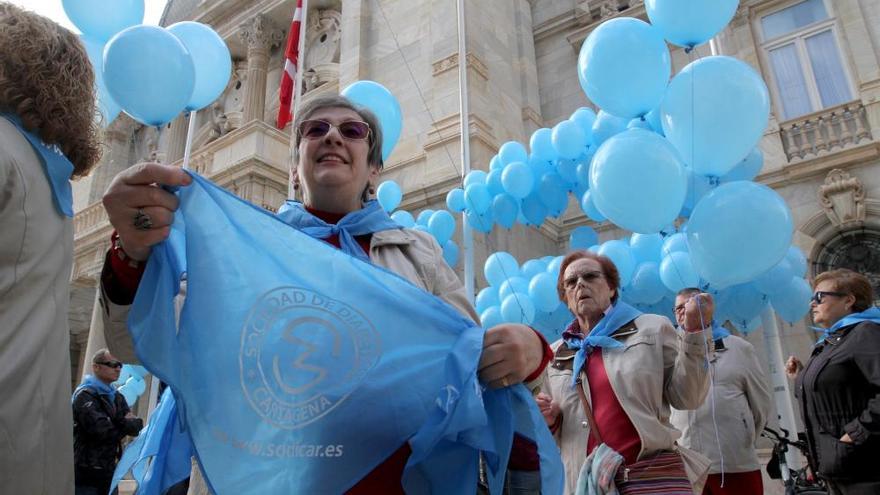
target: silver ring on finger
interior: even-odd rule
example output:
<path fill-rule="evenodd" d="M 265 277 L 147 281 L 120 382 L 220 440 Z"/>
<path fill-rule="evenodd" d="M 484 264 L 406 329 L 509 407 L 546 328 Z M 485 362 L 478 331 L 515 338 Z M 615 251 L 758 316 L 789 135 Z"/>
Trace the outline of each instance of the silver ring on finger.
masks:
<path fill-rule="evenodd" d="M 138 230 L 144 231 L 149 230 L 153 228 L 153 223 L 151 217 L 140 208 L 138 208 L 135 215 L 133 219 L 133 226 Z"/>

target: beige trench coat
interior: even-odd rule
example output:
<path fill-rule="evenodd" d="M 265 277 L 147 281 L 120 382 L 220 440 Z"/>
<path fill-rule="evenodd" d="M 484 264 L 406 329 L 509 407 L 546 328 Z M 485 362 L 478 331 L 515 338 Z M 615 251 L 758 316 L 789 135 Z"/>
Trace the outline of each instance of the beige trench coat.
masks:
<path fill-rule="evenodd" d="M 73 448 L 73 423 L 70 399 L 72 391 L 68 315 L 70 280 L 73 250 L 73 220 L 59 213 L 54 204 L 51 189 L 39 157 L 19 130 L 6 120 L 0 118 L 0 250 L 0 391 L 0 493 L 42 495 L 70 494 L 74 493 Z"/>
<path fill-rule="evenodd" d="M 658 315 L 644 314 L 634 320 L 635 326 L 627 325 L 618 330 L 613 336 L 623 344 L 624 348 L 603 351 L 603 362 L 614 393 L 638 433 L 641 443 L 640 459 L 649 454 L 662 450 L 677 450 L 683 456 L 686 469 L 696 495 L 701 494 L 710 463 L 705 457 L 675 444 L 681 433 L 669 423 L 670 406 L 682 409 L 698 408 L 708 392 L 709 376 L 704 363 L 709 344 L 704 331 L 679 336 L 667 318 Z M 572 366 L 556 359 L 547 369 L 543 389 L 561 407 L 562 423 L 556 435 L 566 473 L 566 494 L 573 494 L 581 467 L 586 458 L 587 441 L 589 430 L 577 392 L 572 386 Z M 551 346 L 555 353 L 564 343 L 560 339 Z M 584 386 L 588 401 L 590 400 L 589 387 Z"/>

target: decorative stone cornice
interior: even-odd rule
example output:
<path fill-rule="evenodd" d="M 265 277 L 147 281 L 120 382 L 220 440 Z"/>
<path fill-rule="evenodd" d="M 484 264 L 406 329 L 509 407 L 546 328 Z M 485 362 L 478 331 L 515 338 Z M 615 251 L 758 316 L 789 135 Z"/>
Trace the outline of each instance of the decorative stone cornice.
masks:
<path fill-rule="evenodd" d="M 425 151 L 450 143 L 459 139 L 460 135 L 460 118 L 458 113 L 440 119 L 436 121 L 428 132 L 428 139 L 424 146 Z M 472 113 L 470 116 L 469 131 L 471 138 L 475 138 L 481 141 L 490 148 L 498 149 L 498 145 L 493 133 L 493 129 L 491 125 L 478 116 Z"/>
<path fill-rule="evenodd" d="M 458 53 L 454 53 L 450 55 L 432 63 L 432 75 L 435 77 L 450 70 L 457 69 L 458 65 Z M 473 53 L 466 54 L 467 67 L 472 70 L 484 80 L 488 80 L 489 72 L 485 64 Z"/>
<path fill-rule="evenodd" d="M 823 185 L 819 187 L 818 196 L 821 205 L 830 222 L 837 227 L 843 227 L 853 223 L 863 222 L 865 218 L 865 193 L 863 185 L 859 179 L 851 176 L 846 171 L 835 169 L 828 174 Z"/>
<path fill-rule="evenodd" d="M 532 122 L 539 128 L 544 126 L 543 120 L 540 114 L 536 110 L 529 106 L 522 108 L 521 118 L 525 121 L 527 120 Z"/>

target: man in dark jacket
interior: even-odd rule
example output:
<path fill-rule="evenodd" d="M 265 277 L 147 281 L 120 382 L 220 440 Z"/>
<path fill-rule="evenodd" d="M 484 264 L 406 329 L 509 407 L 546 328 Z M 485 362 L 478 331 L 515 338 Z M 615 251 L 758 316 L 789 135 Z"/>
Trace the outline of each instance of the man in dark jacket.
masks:
<path fill-rule="evenodd" d="M 93 375 L 87 375 L 73 395 L 75 483 L 77 495 L 105 494 L 109 492 L 112 476 L 121 453 L 121 440 L 126 436 L 136 436 L 143 426 L 143 421 L 135 416 L 130 410 L 124 397 L 110 385 L 119 378 L 122 365 L 107 349 L 101 349 L 94 354 L 92 361 Z"/>

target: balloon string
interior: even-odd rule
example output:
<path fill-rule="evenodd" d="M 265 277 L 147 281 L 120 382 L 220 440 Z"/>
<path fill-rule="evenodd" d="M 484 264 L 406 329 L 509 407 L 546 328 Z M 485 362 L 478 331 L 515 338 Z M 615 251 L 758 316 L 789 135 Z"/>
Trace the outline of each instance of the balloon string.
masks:
<path fill-rule="evenodd" d="M 711 365 L 709 358 L 709 348 L 707 339 L 703 338 L 704 347 L 706 354 L 706 365 L 709 371 L 710 385 L 709 393 L 711 398 L 711 414 L 716 442 L 718 449 L 720 461 L 721 478 L 720 487 L 723 489 L 725 482 L 724 457 L 720 439 L 716 413 L 716 402 L 715 397 L 716 393 L 715 382 L 715 375 L 716 367 Z M 702 305 L 702 298 L 699 294 L 695 294 L 696 302 L 700 318 L 701 326 L 705 333 L 706 323 L 703 318 Z M 709 331 L 712 331 L 710 327 Z"/>

